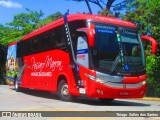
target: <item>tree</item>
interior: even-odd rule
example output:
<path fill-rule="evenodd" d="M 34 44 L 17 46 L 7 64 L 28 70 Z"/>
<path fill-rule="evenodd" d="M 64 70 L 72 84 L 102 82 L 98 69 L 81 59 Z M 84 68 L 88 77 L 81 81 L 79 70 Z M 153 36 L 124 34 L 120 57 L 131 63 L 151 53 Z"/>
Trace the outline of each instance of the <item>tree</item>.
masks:
<path fill-rule="evenodd" d="M 7 54 L 6 50 L 6 46 L 4 46 L 0 44 L 0 84 L 4 84 L 5 82 L 4 81 L 4 77 L 3 77 L 5 73 L 5 66 L 6 52 Z M 0 42 L 1 40 L 2 39 L 4 35 L 7 30 L 3 25 L 0 25 Z"/>
<path fill-rule="evenodd" d="M 19 40 L 25 35 L 31 32 L 36 29 L 36 26 L 39 21 L 40 21 L 42 16 L 43 16 L 43 12 L 42 11 L 38 12 L 36 11 L 32 11 L 28 9 L 26 9 L 28 13 L 22 13 L 15 15 L 12 22 L 8 23 L 6 23 L 6 25 L 1 32 L 3 32 L 3 36 L 4 37 L 0 38 L 1 42 L 0 44 L 3 45 L 7 45 L 11 42 L 18 40 Z"/>
<path fill-rule="evenodd" d="M 23 35 L 25 35 L 29 33 L 34 29 L 36 28 L 36 24 L 41 20 L 41 17 L 45 14 L 41 11 L 37 12 L 38 11 L 31 11 L 30 9 L 26 9 L 26 11 L 29 13 L 23 13 L 15 15 L 13 21 L 9 23 L 6 24 L 8 25 L 19 30 L 21 30 Z"/>
<path fill-rule="evenodd" d="M 107 0 L 107 2 L 106 2 L 103 0 L 87 0 L 89 2 L 97 5 L 101 10 L 102 11 L 104 12 L 104 15 L 108 15 L 109 12 L 112 5 L 114 1 L 117 1 L 115 0 Z M 72 0 L 75 1 L 80 2 L 85 1 L 85 0 Z"/>
<path fill-rule="evenodd" d="M 7 47 L 2 45 L 0 45 L 0 84 L 4 84 L 5 82 L 3 81 L 5 81 L 4 77 L 5 73 L 5 63 L 6 59 Z"/>
<path fill-rule="evenodd" d="M 113 3 L 117 0 L 71 0 L 73 1 L 82 2 L 87 1 L 96 5 L 100 8 L 100 11 L 97 13 L 103 15 L 119 17 L 120 13 L 119 11 L 125 8 L 126 8 L 126 7 L 128 4 L 129 3 L 134 0 L 126 0 L 120 1 L 120 2 L 113 5 Z M 113 11 L 110 9 L 113 8 Z M 114 11 L 116 12 L 113 12 Z"/>
<path fill-rule="evenodd" d="M 159 78 L 160 72 L 160 56 L 150 55 L 151 56 L 147 56 L 146 60 L 147 66 L 146 64 L 147 76 L 148 76 L 147 81 L 147 91 L 146 95 L 149 96 L 160 97 L 160 76 Z"/>
<path fill-rule="evenodd" d="M 36 24 L 36 28 L 39 28 L 45 25 L 58 19 L 62 17 L 63 16 L 60 12 L 56 12 L 56 13 L 50 15 L 42 20 L 41 20 Z"/>

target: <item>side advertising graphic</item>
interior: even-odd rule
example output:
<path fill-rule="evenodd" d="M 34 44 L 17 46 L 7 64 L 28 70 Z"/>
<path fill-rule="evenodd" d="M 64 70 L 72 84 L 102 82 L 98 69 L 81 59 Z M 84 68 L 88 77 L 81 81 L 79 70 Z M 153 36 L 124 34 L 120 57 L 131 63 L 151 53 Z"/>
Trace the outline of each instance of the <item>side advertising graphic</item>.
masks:
<path fill-rule="evenodd" d="M 45 58 L 45 57 L 42 59 L 41 57 L 41 61 L 42 60 L 44 60 L 43 62 L 37 61 L 36 60 L 33 56 L 31 59 L 31 67 L 30 65 L 31 69 L 31 75 L 29 76 L 40 77 L 52 77 L 52 71 L 53 73 L 56 69 L 56 68 L 60 71 L 61 71 L 63 67 L 62 62 L 63 61 L 54 61 L 52 57 L 48 56 Z"/>
<path fill-rule="evenodd" d="M 16 56 L 17 44 L 11 46 L 10 47 L 9 45 L 7 54 L 6 67 L 6 83 L 10 85 L 13 85 L 14 78 L 17 73 L 18 68 L 16 60 Z"/>

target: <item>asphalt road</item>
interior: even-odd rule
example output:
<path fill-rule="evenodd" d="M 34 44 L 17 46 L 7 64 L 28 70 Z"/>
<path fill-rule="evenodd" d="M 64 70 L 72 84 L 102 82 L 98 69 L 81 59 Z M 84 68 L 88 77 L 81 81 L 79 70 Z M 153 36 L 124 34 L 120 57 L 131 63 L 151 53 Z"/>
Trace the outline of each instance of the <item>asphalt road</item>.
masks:
<path fill-rule="evenodd" d="M 15 91 L 13 86 L 4 85 L 0 85 L 0 111 L 87 111 L 137 111 L 160 111 L 160 101 L 148 101 L 144 100 L 124 99 L 114 99 L 116 100 L 109 104 L 102 103 L 97 100 L 98 99 L 79 98 L 75 101 L 69 102 L 65 102 L 60 100 L 57 95 L 49 92 L 39 91 L 26 89 L 21 91 L 22 92 L 17 92 Z M 149 116 L 145 117 L 136 117 L 136 120 L 149 120 L 147 119 L 156 120 L 160 120 L 160 117 L 156 117 L 152 116 L 148 117 Z M 120 119 L 117 117 L 112 118 L 110 117 L 100 117 L 98 119 L 105 120 L 115 120 Z M 68 118 L 64 118 L 60 117 L 62 118 L 54 118 L 54 120 L 64 120 L 68 119 Z M 76 120 L 76 119 L 80 120 L 80 118 L 69 118 L 71 120 L 73 119 Z M 90 118 L 86 117 L 82 120 L 88 119 L 86 120 L 92 119 Z M 128 119 L 130 119 L 127 117 L 123 117 L 123 120 Z M 96 119 L 98 118 L 91 118 L 94 120 L 98 120 Z M 50 120 L 53 118 L 46 118 Z"/>

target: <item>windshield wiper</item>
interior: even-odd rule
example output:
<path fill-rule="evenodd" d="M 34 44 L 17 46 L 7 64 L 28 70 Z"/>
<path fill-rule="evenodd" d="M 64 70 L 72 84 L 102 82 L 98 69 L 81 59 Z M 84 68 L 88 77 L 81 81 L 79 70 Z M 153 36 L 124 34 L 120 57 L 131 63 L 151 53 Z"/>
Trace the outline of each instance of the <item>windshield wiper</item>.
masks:
<path fill-rule="evenodd" d="M 114 71 L 119 61 L 120 59 L 121 61 L 122 66 L 124 66 L 124 59 L 123 50 L 122 41 L 120 37 L 120 33 L 119 35 L 118 31 L 116 31 L 117 35 L 117 39 L 119 46 L 119 53 L 116 58 L 113 64 L 112 65 L 110 72 L 111 73 Z"/>
<path fill-rule="evenodd" d="M 120 53 L 119 53 L 116 58 L 113 64 L 112 65 L 111 70 L 110 68 L 110 73 L 112 73 L 115 69 L 118 63 L 121 56 Z"/>

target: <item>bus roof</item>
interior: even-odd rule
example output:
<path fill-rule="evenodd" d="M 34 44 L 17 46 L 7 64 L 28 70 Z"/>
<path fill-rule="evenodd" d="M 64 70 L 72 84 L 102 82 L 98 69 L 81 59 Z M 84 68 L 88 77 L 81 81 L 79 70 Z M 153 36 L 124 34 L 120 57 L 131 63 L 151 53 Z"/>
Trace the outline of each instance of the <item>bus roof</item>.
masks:
<path fill-rule="evenodd" d="M 11 46 L 18 43 L 18 41 L 16 41 L 11 43 L 7 46 Z"/>
<path fill-rule="evenodd" d="M 93 21 L 106 23 L 118 25 L 123 26 L 136 28 L 136 25 L 130 22 L 129 22 L 122 20 L 112 17 L 103 16 L 90 14 L 72 14 L 67 16 L 68 22 L 78 20 L 89 20 Z M 30 38 L 40 34 L 47 31 L 59 26 L 63 24 L 64 24 L 64 20 L 65 19 L 61 18 L 44 26 L 38 29 L 23 37 L 22 40 L 26 40 Z M 10 43 L 9 46 L 16 44 L 17 44 L 18 41 L 12 43 Z"/>

